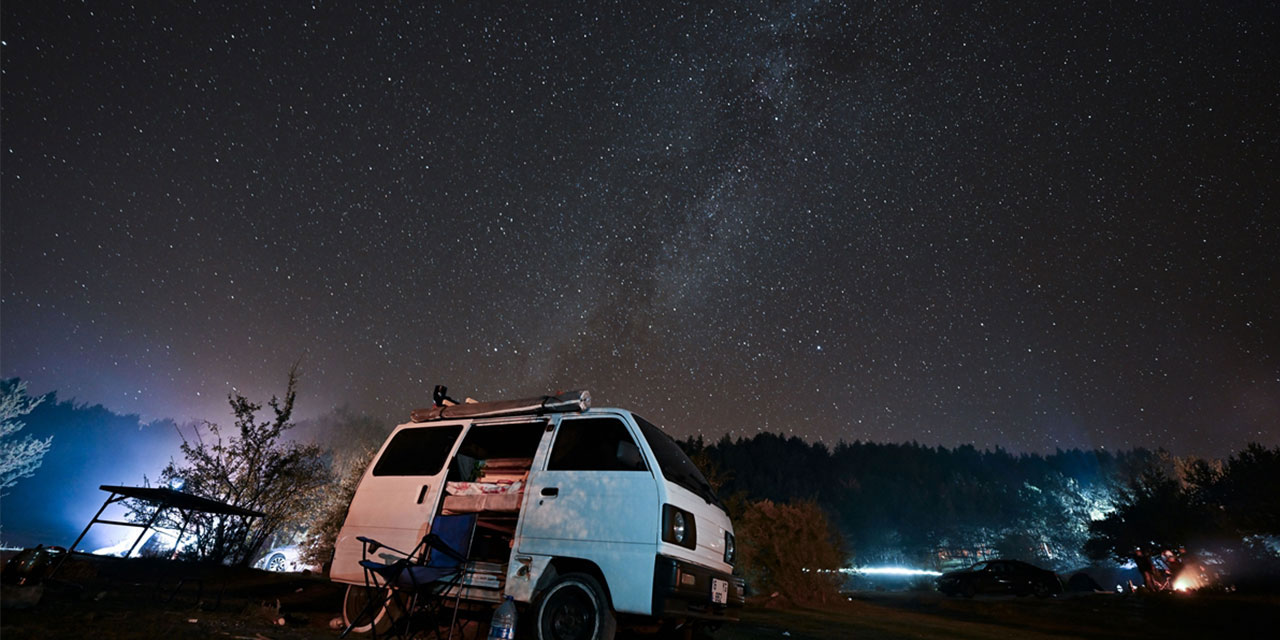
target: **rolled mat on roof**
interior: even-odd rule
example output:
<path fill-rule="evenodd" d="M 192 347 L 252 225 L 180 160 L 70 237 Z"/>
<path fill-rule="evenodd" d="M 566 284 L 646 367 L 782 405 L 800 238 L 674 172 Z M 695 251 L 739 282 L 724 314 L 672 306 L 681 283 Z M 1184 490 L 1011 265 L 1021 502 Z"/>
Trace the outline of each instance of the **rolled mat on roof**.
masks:
<path fill-rule="evenodd" d="M 557 394 L 516 400 L 471 403 L 416 409 L 411 412 L 411 421 L 422 422 L 463 418 L 496 417 L 512 415 L 539 415 L 547 413 L 582 412 L 590 408 L 590 393 L 586 390 L 576 390 Z"/>

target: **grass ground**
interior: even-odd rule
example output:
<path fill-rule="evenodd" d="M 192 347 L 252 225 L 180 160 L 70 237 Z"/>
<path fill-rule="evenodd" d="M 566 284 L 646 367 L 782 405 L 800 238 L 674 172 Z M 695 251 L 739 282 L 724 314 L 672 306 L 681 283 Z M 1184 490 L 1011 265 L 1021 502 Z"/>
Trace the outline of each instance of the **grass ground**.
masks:
<path fill-rule="evenodd" d="M 713 636 L 719 640 L 753 640 L 772 638 L 792 640 L 934 638 L 981 640 L 991 638 L 1061 639 L 1068 638 L 1168 639 L 1173 638 L 1273 637 L 1275 620 L 1280 618 L 1280 597 L 1242 594 L 1075 595 L 1042 600 L 1008 597 L 948 598 L 932 592 L 863 594 L 819 608 L 782 610 L 748 606 L 738 623 L 725 626 Z M 192 566 L 155 560 L 70 561 L 59 576 L 64 581 L 48 586 L 38 606 L 25 610 L 5 609 L 0 620 L 0 635 L 6 640 L 29 638 L 231 638 L 251 640 L 334 639 L 339 634 L 328 626 L 341 607 L 342 588 L 319 576 Z M 14 602 L 12 589 L 5 592 L 6 606 Z M 647 637 L 627 632 L 621 640 Z"/>
<path fill-rule="evenodd" d="M 1196 638 L 1200 639 L 1272 637 L 1280 611 L 1280 597 L 1237 594 L 1168 594 L 1144 595 L 1091 594 L 1045 599 L 1003 597 L 951 598 L 931 593 L 860 594 L 849 601 L 818 609 L 776 610 L 752 609 L 744 611 L 741 622 L 716 634 L 719 640 L 778 638 L 784 630 L 790 640 L 864 638 L 873 640 L 906 638 L 979 640 L 1001 638 L 1039 639 L 1086 638 L 1131 639 Z"/>

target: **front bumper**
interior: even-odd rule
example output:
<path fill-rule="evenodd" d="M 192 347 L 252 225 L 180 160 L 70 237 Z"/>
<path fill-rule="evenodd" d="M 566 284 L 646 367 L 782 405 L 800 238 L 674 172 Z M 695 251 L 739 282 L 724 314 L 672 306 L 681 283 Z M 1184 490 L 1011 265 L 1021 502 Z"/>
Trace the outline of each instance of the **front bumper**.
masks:
<path fill-rule="evenodd" d="M 742 607 L 745 603 L 745 584 L 742 578 L 664 556 L 657 556 L 655 562 L 653 608 L 654 615 L 661 617 L 688 617 L 730 621 L 737 620 L 730 613 L 729 609 Z M 713 582 L 718 586 L 727 587 L 724 603 L 713 602 Z"/>

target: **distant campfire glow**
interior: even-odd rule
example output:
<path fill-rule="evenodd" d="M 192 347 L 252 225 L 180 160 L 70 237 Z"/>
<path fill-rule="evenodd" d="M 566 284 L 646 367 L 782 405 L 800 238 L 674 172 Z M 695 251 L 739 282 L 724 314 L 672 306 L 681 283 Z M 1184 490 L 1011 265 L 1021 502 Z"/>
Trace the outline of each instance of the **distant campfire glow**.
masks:
<path fill-rule="evenodd" d="M 1204 586 L 1202 581 L 1198 575 L 1192 571 L 1183 571 L 1174 581 L 1172 587 L 1173 591 L 1184 592 L 1194 591 Z"/>

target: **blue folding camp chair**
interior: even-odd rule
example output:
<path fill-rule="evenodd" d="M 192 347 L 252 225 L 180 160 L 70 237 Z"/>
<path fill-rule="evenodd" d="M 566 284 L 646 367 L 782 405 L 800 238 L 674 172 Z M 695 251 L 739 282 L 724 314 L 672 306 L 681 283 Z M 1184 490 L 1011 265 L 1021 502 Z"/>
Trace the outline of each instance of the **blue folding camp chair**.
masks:
<path fill-rule="evenodd" d="M 361 565 L 364 570 L 367 593 L 383 595 L 371 598 L 363 612 L 353 619 L 340 637 L 345 637 L 352 629 L 368 624 L 375 639 L 381 626 L 384 633 L 410 637 L 413 617 L 425 617 L 430 620 L 436 637 L 440 637 L 440 623 L 447 596 L 453 591 L 452 615 L 449 624 L 449 639 L 453 634 L 462 593 L 461 583 L 475 530 L 476 514 L 458 515 L 437 515 L 432 523 L 430 531 L 411 552 L 406 553 L 362 536 L 357 538 L 363 544 Z"/>

